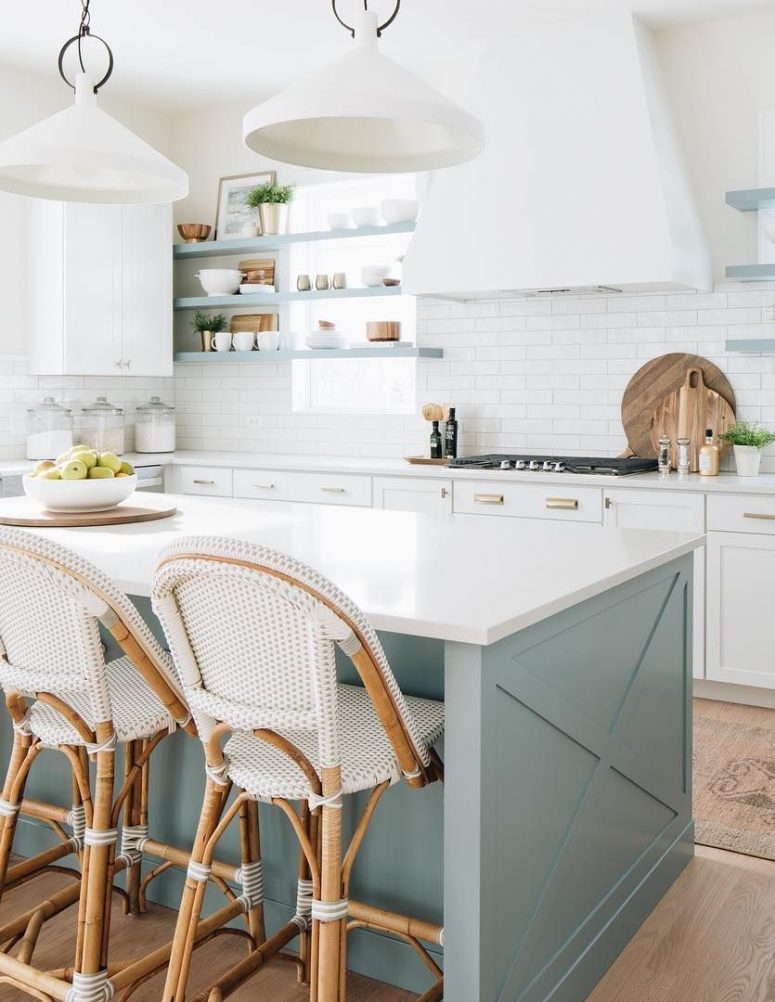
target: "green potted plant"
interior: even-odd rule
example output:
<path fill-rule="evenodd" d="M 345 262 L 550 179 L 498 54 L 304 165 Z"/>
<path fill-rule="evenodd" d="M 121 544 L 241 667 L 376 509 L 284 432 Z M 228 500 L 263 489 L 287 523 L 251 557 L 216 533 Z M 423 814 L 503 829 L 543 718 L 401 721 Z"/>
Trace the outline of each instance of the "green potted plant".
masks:
<path fill-rule="evenodd" d="M 733 427 L 719 436 L 721 440 L 733 446 L 737 472 L 739 476 L 757 476 L 760 469 L 762 450 L 768 445 L 775 441 L 775 434 L 763 426 L 739 420 Z"/>
<path fill-rule="evenodd" d="M 250 190 L 245 203 L 250 207 L 258 209 L 261 235 L 277 235 L 286 232 L 288 223 L 289 203 L 294 199 L 295 185 L 279 185 L 275 183 L 267 183 Z"/>
<path fill-rule="evenodd" d="M 202 345 L 202 351 L 208 352 L 213 350 L 212 345 L 213 335 L 225 330 L 228 322 L 226 316 L 222 314 L 212 315 L 197 310 L 191 323 L 192 327 L 200 334 Z"/>

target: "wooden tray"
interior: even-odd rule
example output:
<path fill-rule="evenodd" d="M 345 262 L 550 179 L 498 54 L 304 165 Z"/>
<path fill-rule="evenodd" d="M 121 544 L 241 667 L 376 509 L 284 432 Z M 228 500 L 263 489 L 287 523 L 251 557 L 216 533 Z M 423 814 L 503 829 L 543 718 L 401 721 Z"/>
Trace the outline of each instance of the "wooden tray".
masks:
<path fill-rule="evenodd" d="M 279 331 L 279 314 L 275 313 L 262 313 L 260 314 L 240 314 L 232 316 L 230 324 L 231 333 L 248 332 L 254 332 Z"/>
<path fill-rule="evenodd" d="M 411 456 L 409 457 L 404 457 L 404 460 L 409 463 L 415 465 L 429 465 L 448 466 L 448 458 L 432 458 L 421 456 Z"/>
<path fill-rule="evenodd" d="M 121 504 L 109 510 L 94 512 L 51 512 L 41 509 L 27 497 L 20 497 L 0 501 L 0 525 L 41 528 L 50 527 L 82 527 L 126 524 L 144 522 L 168 518 L 176 514 L 176 506 L 171 504 L 155 507 Z"/>
<path fill-rule="evenodd" d="M 630 450 L 625 454 L 647 457 L 656 455 L 651 442 L 653 414 L 666 396 L 680 389 L 686 378 L 687 371 L 692 368 L 702 369 L 705 385 L 719 394 L 735 411 L 735 395 L 724 373 L 712 362 L 695 354 L 685 353 L 670 353 L 651 360 L 641 367 L 631 378 L 623 395 L 621 407 L 622 421 Z"/>

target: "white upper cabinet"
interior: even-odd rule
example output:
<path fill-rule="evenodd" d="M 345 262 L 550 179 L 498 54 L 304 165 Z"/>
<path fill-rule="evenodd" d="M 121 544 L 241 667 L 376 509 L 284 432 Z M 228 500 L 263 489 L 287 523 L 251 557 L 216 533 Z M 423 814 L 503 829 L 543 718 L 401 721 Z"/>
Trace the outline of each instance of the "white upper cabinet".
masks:
<path fill-rule="evenodd" d="M 123 206 L 59 203 L 31 199 L 29 208 L 28 269 L 28 321 L 31 373 L 49 375 L 123 375 L 168 376 L 172 374 L 172 307 L 171 208 L 165 205 Z"/>

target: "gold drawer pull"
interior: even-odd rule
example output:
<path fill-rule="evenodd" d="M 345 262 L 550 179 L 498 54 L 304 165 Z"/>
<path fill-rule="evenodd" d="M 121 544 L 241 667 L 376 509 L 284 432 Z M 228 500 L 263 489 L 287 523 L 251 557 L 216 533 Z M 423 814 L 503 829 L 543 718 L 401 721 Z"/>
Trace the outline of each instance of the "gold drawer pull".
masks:
<path fill-rule="evenodd" d="M 339 487 L 321 487 L 321 491 L 324 492 L 334 494 L 342 494 L 346 493 L 346 489 Z"/>
<path fill-rule="evenodd" d="M 496 494 L 474 494 L 474 503 L 478 504 L 499 505 L 504 505 L 504 496 Z"/>
<path fill-rule="evenodd" d="M 207 486 L 214 486 L 217 482 L 213 480 L 208 480 L 194 479 L 193 482 L 194 485 Z"/>
<path fill-rule="evenodd" d="M 270 483 L 271 484 L 254 484 L 252 485 L 254 489 L 258 489 L 267 490 L 276 488 L 274 484 Z"/>
<path fill-rule="evenodd" d="M 775 514 L 755 513 L 745 512 L 743 517 L 748 519 L 765 520 L 770 520 L 775 521 Z"/>
<path fill-rule="evenodd" d="M 575 498 L 546 498 L 546 509 L 571 510 L 578 510 L 579 506 L 579 501 Z"/>

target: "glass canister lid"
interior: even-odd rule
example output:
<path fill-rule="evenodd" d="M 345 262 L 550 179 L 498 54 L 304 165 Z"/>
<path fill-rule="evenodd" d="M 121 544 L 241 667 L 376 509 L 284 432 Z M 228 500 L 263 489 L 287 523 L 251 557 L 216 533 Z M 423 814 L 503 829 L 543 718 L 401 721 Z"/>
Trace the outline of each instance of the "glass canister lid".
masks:
<path fill-rule="evenodd" d="M 70 409 L 56 403 L 53 397 L 48 397 L 44 398 L 40 404 L 28 409 L 28 414 L 44 417 L 66 416 L 71 413 Z"/>
<path fill-rule="evenodd" d="M 174 406 L 164 402 L 157 396 L 152 396 L 148 402 L 137 406 L 136 411 L 146 415 L 149 414 L 167 414 L 174 411 Z"/>
<path fill-rule="evenodd" d="M 117 415 L 123 414 L 123 409 L 116 406 L 110 403 L 105 396 L 98 396 L 94 403 L 83 407 L 82 412 L 97 415 L 108 415 L 112 414 Z"/>

